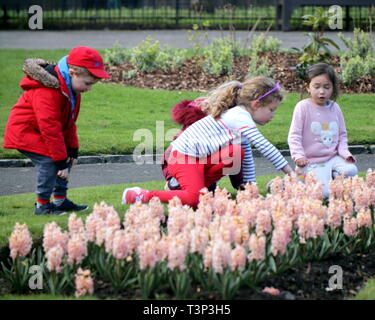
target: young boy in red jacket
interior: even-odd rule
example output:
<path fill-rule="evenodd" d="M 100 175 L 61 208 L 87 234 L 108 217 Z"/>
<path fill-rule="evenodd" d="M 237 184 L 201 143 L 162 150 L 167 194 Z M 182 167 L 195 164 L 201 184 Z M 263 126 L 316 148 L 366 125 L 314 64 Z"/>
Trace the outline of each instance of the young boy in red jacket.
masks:
<path fill-rule="evenodd" d="M 102 56 L 95 50 L 88 47 L 77 47 L 59 61 L 57 65 L 47 65 L 46 69 L 55 81 L 54 88 L 47 86 L 37 77 L 32 78 L 28 75 L 22 79 L 20 85 L 24 92 L 12 109 L 7 123 L 4 138 L 4 148 L 16 149 L 29 158 L 37 168 L 37 186 L 36 190 L 37 198 L 34 211 L 35 214 L 62 214 L 68 211 L 79 211 L 88 209 L 87 205 L 78 205 L 67 199 L 68 180 L 70 169 L 77 161 L 79 145 L 77 134 L 76 123 L 80 107 L 80 94 L 90 90 L 92 86 L 101 78 L 110 78 L 104 68 Z M 53 202 L 49 201 L 53 192 L 54 198 Z"/>

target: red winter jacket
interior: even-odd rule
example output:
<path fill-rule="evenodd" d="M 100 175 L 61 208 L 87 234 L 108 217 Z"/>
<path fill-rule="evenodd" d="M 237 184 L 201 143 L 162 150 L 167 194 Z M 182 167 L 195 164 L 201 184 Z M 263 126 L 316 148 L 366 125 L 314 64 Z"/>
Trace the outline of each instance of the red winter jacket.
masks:
<path fill-rule="evenodd" d="M 68 149 L 78 149 L 79 146 L 75 122 L 79 114 L 80 102 L 80 95 L 76 95 L 76 102 L 73 117 L 71 112 L 70 93 L 56 65 L 54 71 L 57 73 L 60 85 L 58 89 L 49 88 L 26 75 L 21 81 L 20 85 L 24 92 L 12 109 L 7 123 L 4 138 L 4 148 L 13 149 L 18 149 L 35 153 L 50 157 L 54 161 L 62 161 L 68 158 Z"/>

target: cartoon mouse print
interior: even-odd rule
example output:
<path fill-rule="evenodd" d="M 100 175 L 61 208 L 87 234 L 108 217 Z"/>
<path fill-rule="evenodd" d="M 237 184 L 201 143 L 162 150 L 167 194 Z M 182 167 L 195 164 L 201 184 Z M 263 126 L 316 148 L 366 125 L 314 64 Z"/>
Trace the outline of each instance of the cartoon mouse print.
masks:
<path fill-rule="evenodd" d="M 312 132 L 317 135 L 320 135 L 321 139 L 321 141 L 326 147 L 330 147 L 332 145 L 334 136 L 338 133 L 338 126 L 336 122 L 324 123 L 322 124 L 315 121 L 311 123 L 311 127 L 310 127 Z"/>

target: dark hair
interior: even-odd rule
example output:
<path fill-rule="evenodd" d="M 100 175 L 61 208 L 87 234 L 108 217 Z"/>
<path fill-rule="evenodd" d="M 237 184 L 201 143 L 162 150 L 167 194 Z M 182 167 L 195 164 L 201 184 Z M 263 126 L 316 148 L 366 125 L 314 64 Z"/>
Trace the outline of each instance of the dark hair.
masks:
<path fill-rule="evenodd" d="M 326 74 L 332 83 L 333 87 L 333 92 L 331 98 L 332 100 L 336 100 L 339 94 L 338 83 L 338 79 L 334 70 L 331 66 L 325 63 L 318 63 L 309 67 L 307 71 L 307 84 L 309 85 L 313 78 L 320 75 L 325 74 Z"/>

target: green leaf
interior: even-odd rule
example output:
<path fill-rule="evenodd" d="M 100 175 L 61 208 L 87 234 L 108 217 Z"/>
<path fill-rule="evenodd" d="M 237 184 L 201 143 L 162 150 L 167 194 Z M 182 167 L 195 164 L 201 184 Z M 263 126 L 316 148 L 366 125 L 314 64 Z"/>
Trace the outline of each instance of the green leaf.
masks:
<path fill-rule="evenodd" d="M 271 255 L 268 260 L 270 268 L 271 268 L 272 272 L 276 273 L 277 269 L 275 261 L 273 256 Z"/>

